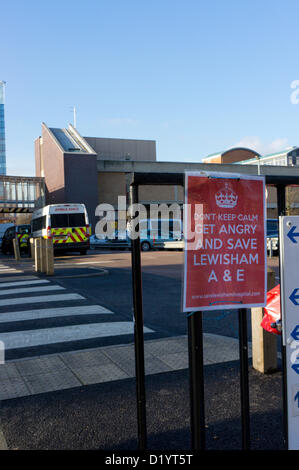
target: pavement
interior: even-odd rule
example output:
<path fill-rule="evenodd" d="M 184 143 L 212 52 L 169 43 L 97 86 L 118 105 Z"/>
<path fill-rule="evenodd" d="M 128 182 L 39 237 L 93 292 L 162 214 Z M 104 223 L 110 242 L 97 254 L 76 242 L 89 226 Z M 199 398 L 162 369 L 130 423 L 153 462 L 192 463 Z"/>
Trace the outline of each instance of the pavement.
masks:
<path fill-rule="evenodd" d="M 0 449 L 107 449 L 132 450 L 137 448 L 134 345 L 132 340 L 133 322 L 125 321 L 104 306 L 88 301 L 75 292 L 69 292 L 55 282 L 55 277 L 50 282 L 33 272 L 31 261 L 24 261 L 18 264 L 11 262 L 0 262 L 0 341 L 5 342 L 6 362 L 0 365 Z M 188 346 L 186 334 L 153 339 L 155 332 L 145 325 L 145 363 L 149 446 L 153 449 L 190 449 Z M 204 333 L 204 351 L 207 427 L 207 447 L 213 449 L 239 449 L 241 444 L 239 389 L 239 343 L 237 338 Z M 283 449 L 282 429 L 281 371 L 265 376 L 250 368 L 250 389 L 252 432 L 252 447 L 259 449 Z M 92 348 L 92 339 L 100 336 L 117 338 L 116 343 Z M 105 275 L 107 270 L 96 269 L 91 274 L 83 263 L 82 271 L 76 271 L 76 276 Z M 67 308 L 76 319 L 74 324 L 59 323 L 67 314 Z M 72 276 L 64 268 L 57 273 L 57 278 Z M 89 347 L 77 348 L 87 339 L 91 342 Z M 51 351 L 59 344 L 58 352 Z M 251 347 L 249 343 L 249 357 L 251 357 Z"/>
<path fill-rule="evenodd" d="M 5 400 L 88 385 L 126 379 L 135 377 L 134 344 L 121 345 L 95 348 L 48 355 L 10 360 L 0 366 L 0 400 Z M 150 340 L 145 340 L 145 374 L 150 375 L 181 370 L 188 368 L 188 341 L 186 335 L 164 339 Z M 233 361 L 239 359 L 239 343 L 237 339 L 208 334 L 204 334 L 204 365 Z M 249 347 L 249 356 L 251 356 L 251 347 Z"/>
<path fill-rule="evenodd" d="M 111 321 L 112 311 L 100 305 L 82 305 L 82 297 L 77 293 L 66 293 L 64 287 L 56 284 L 54 280 L 69 277 L 104 275 L 106 270 L 98 269 L 90 274 L 88 268 L 79 266 L 75 272 L 64 265 L 57 271 L 53 281 L 46 280 L 43 275 L 37 276 L 32 269 L 32 263 L 23 261 L 17 264 L 13 262 L 0 265 L 0 326 L 6 330 L 0 332 L 0 339 L 4 344 L 6 357 L 19 355 L 18 359 L 6 359 L 4 364 L 0 364 L 0 401 L 33 395 L 135 377 L 134 342 L 92 348 L 66 351 L 61 350 L 56 354 L 32 354 L 40 348 L 63 343 L 67 344 L 82 340 L 104 337 L 133 335 L 133 322 L 119 322 Z M 155 331 L 145 326 L 144 330 L 145 340 L 145 371 L 147 375 L 176 371 L 188 368 L 188 335 L 183 335 L 154 339 L 146 339 Z M 238 360 L 239 356 L 239 342 L 236 338 L 204 333 L 204 365 L 213 364 Z M 46 328 L 47 324 L 42 323 L 43 328 L 26 329 L 26 325 L 46 321 L 65 318 L 75 315 L 79 322 L 74 325 L 53 326 Z M 57 303 L 60 299 L 64 303 L 64 307 L 49 308 L 49 301 Z M 98 320 L 84 325 L 87 315 Z M 42 301 L 44 308 L 36 308 L 35 303 L 39 306 Z M 249 344 L 249 357 L 252 348 Z M 75 300 L 80 305 L 74 305 Z"/>

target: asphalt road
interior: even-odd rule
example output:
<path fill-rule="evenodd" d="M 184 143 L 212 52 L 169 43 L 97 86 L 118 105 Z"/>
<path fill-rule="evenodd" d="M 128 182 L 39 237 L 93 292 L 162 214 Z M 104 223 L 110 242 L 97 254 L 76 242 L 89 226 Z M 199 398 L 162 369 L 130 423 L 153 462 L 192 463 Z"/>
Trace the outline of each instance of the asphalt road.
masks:
<path fill-rule="evenodd" d="M 155 330 L 156 334 L 160 336 L 167 336 L 187 334 L 187 324 L 186 315 L 181 312 L 181 299 L 183 272 L 183 253 L 179 251 L 157 251 L 153 252 L 142 253 L 142 269 L 144 321 L 145 325 Z M 57 269 L 64 267 L 69 269 L 69 265 L 76 264 L 76 268 L 86 266 L 95 268 L 100 267 L 108 270 L 109 275 L 101 277 L 91 277 L 84 280 L 77 278 L 67 278 L 58 281 L 63 285 L 75 290 L 97 301 L 126 318 L 132 318 L 132 290 L 131 255 L 128 251 L 122 252 L 90 251 L 85 259 L 69 255 L 57 258 L 56 263 Z M 238 338 L 238 317 L 237 310 L 220 310 L 211 312 L 205 312 L 203 322 L 204 332 Z M 278 277 L 278 258 L 274 257 L 268 260 L 269 264 L 275 271 Z M 251 338 L 251 326 L 250 312 L 247 311 L 249 341 Z M 82 265 L 84 261 L 91 264 Z"/>
<path fill-rule="evenodd" d="M 134 450 L 138 450 L 135 384 L 134 379 L 128 379 L 63 391 L 49 393 L 1 402 L 1 427 L 8 445 L 9 449 L 55 449 Z M 147 418 L 148 449 L 155 451 L 186 451 L 191 449 L 190 422 L 189 384 L 188 370 L 153 375 L 146 378 Z M 241 433 L 239 378 L 239 366 L 237 362 L 213 365 L 205 368 L 205 377 L 206 449 L 211 450 L 237 450 L 242 448 Z M 251 448 L 258 450 L 278 450 L 284 448 L 282 430 L 281 373 L 265 376 L 250 369 Z"/>
<path fill-rule="evenodd" d="M 46 279 L 51 285 L 32 289 L 23 288 L 20 293 L 9 288 L 0 299 L 0 311 L 7 314 L 11 313 L 11 321 L 0 322 L 0 333 L 28 330 L 61 327 L 68 325 L 81 325 L 83 317 L 78 315 L 50 315 L 46 318 L 40 318 L 34 314 L 37 308 L 46 309 L 49 305 L 54 308 L 66 308 L 99 305 L 114 313 L 108 320 L 119 324 L 132 321 L 133 309 L 131 254 L 127 251 L 91 251 L 85 256 L 71 254 L 55 257 L 55 275 L 50 277 L 39 275 L 41 279 Z M 151 330 L 151 339 L 167 337 L 187 334 L 187 317 L 181 310 L 181 299 L 183 268 L 183 252 L 158 251 L 142 253 L 142 268 L 144 325 Z M 71 350 L 125 343 L 134 341 L 132 335 L 114 335 L 98 338 L 90 338 L 49 344 L 7 351 L 7 359 L 12 359 Z M 238 338 L 238 310 L 219 310 L 203 313 L 203 328 L 206 333 Z M 20 310 L 27 310 L 30 304 L 26 303 L 19 308 L 8 300 L 14 292 L 21 302 L 34 302 L 32 320 L 14 322 L 16 308 Z M 86 325 L 102 321 L 104 316 L 85 313 L 83 318 Z M 32 262 L 24 260 L 23 267 L 29 273 L 34 274 Z M 0 260 L 7 265 L 15 266 L 12 257 L 2 256 Z M 251 325 L 250 310 L 247 310 L 248 338 L 251 341 Z M 278 277 L 278 258 L 271 258 L 269 263 L 275 270 Z M 54 293 L 49 297 L 41 295 L 47 293 L 47 289 L 54 289 Z M 68 300 L 71 295 L 79 297 L 76 302 Z M 63 302 L 58 296 L 66 292 L 66 298 Z M 63 289 L 56 293 L 55 289 Z M 1 301 L 5 303 L 1 309 Z"/>
<path fill-rule="evenodd" d="M 10 449 L 78 449 L 137 450 L 136 384 L 134 378 L 2 401 L 0 409 L 1 428 Z M 76 305 L 99 305 L 113 312 L 112 322 L 124 322 L 132 320 L 132 281 L 130 252 L 91 252 L 85 257 L 70 255 L 55 258 L 55 274 L 51 283 L 64 288 L 66 293 L 82 295 L 83 299 L 76 301 Z M 148 448 L 154 450 L 190 450 L 190 438 L 189 371 L 185 370 L 157 374 L 146 377 Z M 144 309 L 144 324 L 154 331 L 150 339 L 187 334 L 187 319 L 180 309 L 182 269 L 182 252 L 150 252 L 142 254 Z M 207 449 L 241 449 L 240 392 L 239 361 L 205 366 L 205 396 Z M 282 449 L 284 445 L 282 433 L 282 388 L 280 372 L 265 376 L 249 368 L 252 449 Z M 104 338 L 14 350 L 9 358 L 34 355 L 66 350 L 80 349 L 132 341 L 132 335 L 118 337 Z M 204 332 L 234 337 L 238 336 L 237 311 L 217 311 L 204 314 Z M 0 324 L 0 331 L 11 331 L 36 328 L 51 328 L 66 325 L 64 317 L 24 322 Z M 81 322 L 80 318 L 68 317 L 67 324 L 76 324 Z M 5 305 L 3 313 L 15 312 L 14 305 Z M 13 265 L 11 258 L 1 256 L 1 262 Z M 33 271 L 29 260 L 24 264 L 26 272 Z M 83 318 L 86 323 L 95 321 L 87 315 Z M 33 294 L 21 294 L 23 301 Z M 273 259 L 272 263 L 277 271 L 277 260 Z M 250 317 L 248 313 L 248 331 L 250 335 Z M 66 307 L 67 303 L 62 302 L 59 306 Z M 104 268 L 104 275 L 99 275 Z M 40 295 L 36 292 L 35 299 Z"/>

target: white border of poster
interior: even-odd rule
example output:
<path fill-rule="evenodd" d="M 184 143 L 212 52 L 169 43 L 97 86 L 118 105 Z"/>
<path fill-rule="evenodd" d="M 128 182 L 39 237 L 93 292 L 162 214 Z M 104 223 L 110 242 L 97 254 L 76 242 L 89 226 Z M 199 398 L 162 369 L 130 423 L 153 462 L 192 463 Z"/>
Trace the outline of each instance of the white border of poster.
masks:
<path fill-rule="evenodd" d="M 183 303 L 182 307 L 184 312 L 219 310 L 230 309 L 263 307 L 266 305 L 267 297 L 267 245 L 266 241 L 267 227 L 266 221 L 267 221 L 266 203 L 265 190 L 266 188 L 264 176 L 251 175 L 234 173 L 202 171 L 198 172 L 194 171 L 185 171 L 185 183 L 184 206 L 186 208 L 188 191 L 188 176 L 209 177 L 225 179 L 230 179 L 259 180 L 263 182 L 263 199 L 264 231 L 265 236 L 264 251 L 264 287 L 265 285 L 264 300 L 262 303 L 236 304 L 237 303 L 230 304 L 220 303 L 216 305 L 192 307 L 186 307 L 186 295 L 187 291 L 186 287 L 188 266 L 187 263 L 187 250 L 186 248 L 187 244 L 185 241 L 184 258 L 184 270 L 183 293 L 182 299 Z M 188 234 L 187 227 L 187 211 L 184 209 L 184 234 Z"/>

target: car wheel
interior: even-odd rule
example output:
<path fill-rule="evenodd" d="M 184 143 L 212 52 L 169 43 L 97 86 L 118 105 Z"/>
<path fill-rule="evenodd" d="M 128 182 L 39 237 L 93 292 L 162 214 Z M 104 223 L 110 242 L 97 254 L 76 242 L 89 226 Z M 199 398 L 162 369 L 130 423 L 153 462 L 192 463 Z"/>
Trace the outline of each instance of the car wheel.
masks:
<path fill-rule="evenodd" d="M 141 245 L 141 250 L 145 252 L 148 251 L 150 251 L 151 247 L 150 243 L 145 241 L 146 242 L 142 242 Z"/>

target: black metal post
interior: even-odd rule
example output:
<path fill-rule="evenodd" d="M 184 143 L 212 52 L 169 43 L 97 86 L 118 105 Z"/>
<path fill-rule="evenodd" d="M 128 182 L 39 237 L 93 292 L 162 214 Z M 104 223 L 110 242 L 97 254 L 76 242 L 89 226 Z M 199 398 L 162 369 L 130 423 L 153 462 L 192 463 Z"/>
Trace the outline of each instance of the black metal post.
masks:
<path fill-rule="evenodd" d="M 132 256 L 132 270 L 133 292 L 134 324 L 135 359 L 136 379 L 137 407 L 138 433 L 138 440 L 139 450 L 142 451 L 146 450 L 147 444 L 146 413 L 145 379 L 144 352 L 144 339 L 143 326 L 144 328 L 143 315 L 142 288 L 141 255 L 140 244 L 140 236 L 131 242 Z M 130 185 L 130 203 L 137 204 L 138 202 L 138 185 Z"/>
<path fill-rule="evenodd" d="M 196 312 L 188 317 L 188 329 L 189 351 L 190 395 L 191 419 L 191 441 L 193 451 L 204 450 L 205 448 L 205 421 L 204 398 L 204 377 L 203 354 L 203 339 L 202 316 L 202 312 Z"/>
<path fill-rule="evenodd" d="M 247 325 L 247 309 L 238 309 L 239 319 L 239 342 L 240 364 L 240 385 L 241 407 L 242 433 L 242 446 L 243 450 L 248 450 L 250 447 L 250 423 L 249 400 L 249 392 L 248 369 L 248 348 Z"/>
<path fill-rule="evenodd" d="M 288 448 L 288 413 L 287 386 L 287 382 L 286 373 L 287 369 L 286 354 L 286 345 L 283 344 L 283 333 L 281 336 L 281 343 L 282 365 L 282 377 L 283 399 L 283 426 L 284 442 L 285 448 Z M 286 202 L 285 185 L 281 184 L 282 185 L 276 185 L 277 193 L 277 207 L 278 217 L 286 215 Z M 281 255 L 279 252 L 279 266 L 280 280 L 281 278 Z"/>

